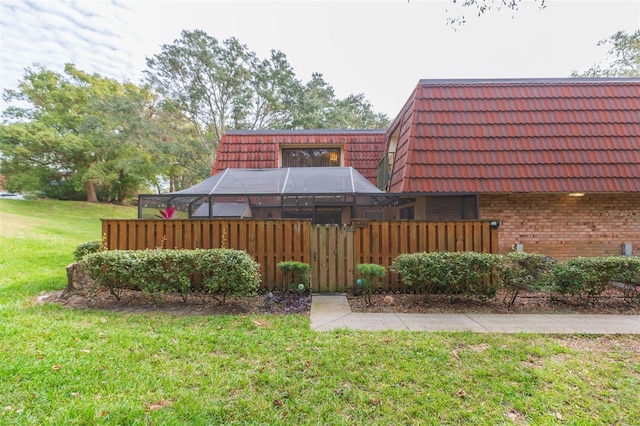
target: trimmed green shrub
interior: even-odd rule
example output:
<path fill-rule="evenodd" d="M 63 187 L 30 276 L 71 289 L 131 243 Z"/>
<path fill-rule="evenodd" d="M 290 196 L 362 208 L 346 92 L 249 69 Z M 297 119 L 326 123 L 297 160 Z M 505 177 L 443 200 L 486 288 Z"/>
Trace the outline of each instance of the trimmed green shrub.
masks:
<path fill-rule="evenodd" d="M 80 261 L 84 257 L 89 254 L 96 253 L 102 250 L 102 242 L 98 240 L 93 241 L 89 241 L 81 244 L 76 247 L 73 254 L 76 261 Z"/>
<path fill-rule="evenodd" d="M 278 269 L 283 273 L 283 282 L 284 290 L 289 290 L 296 289 L 299 284 L 303 284 L 307 289 L 309 286 L 310 274 L 309 276 L 310 269 L 310 265 L 306 263 L 295 261 L 282 261 L 277 264 Z"/>
<path fill-rule="evenodd" d="M 640 303 L 640 257 L 635 257 L 625 256 L 620 259 L 621 267 L 619 271 L 613 276 L 612 281 L 615 281 L 624 284 L 623 291 L 625 299 L 632 300 Z"/>
<path fill-rule="evenodd" d="M 230 249 L 212 249 L 210 250 L 197 250 L 196 265 L 195 269 L 202 279 L 206 292 L 214 296 L 222 305 L 227 295 L 248 296 L 256 294 L 260 284 L 260 265 L 251 258 L 245 251 Z"/>
<path fill-rule="evenodd" d="M 110 292 L 118 301 L 122 298 L 120 296 L 123 289 L 142 289 L 132 284 L 131 276 L 135 274 L 133 268 L 136 263 L 134 258 L 136 251 L 126 251 L 114 250 L 112 251 L 103 251 L 87 255 L 81 261 L 96 286 L 102 286 L 108 288 Z"/>
<path fill-rule="evenodd" d="M 520 291 L 532 288 L 547 289 L 552 285 L 553 273 L 553 268 L 557 262 L 552 258 L 537 254 L 517 252 L 513 252 L 503 256 L 503 261 L 501 267 L 501 273 L 502 285 L 506 290 L 503 302 L 507 303 L 511 307 L 513 305 Z"/>
<path fill-rule="evenodd" d="M 437 258 L 424 251 L 420 253 L 409 253 L 399 255 L 394 261 L 391 268 L 399 274 L 406 285 L 414 288 L 416 292 L 428 294 L 436 293 L 436 288 L 440 281 L 435 276 L 439 267 L 437 264 Z"/>
<path fill-rule="evenodd" d="M 361 286 L 367 303 L 371 305 L 371 296 L 375 282 L 385 276 L 386 270 L 384 266 L 376 264 L 367 263 L 365 264 L 358 264 L 357 268 L 360 274 Z"/>
<path fill-rule="evenodd" d="M 156 250 L 103 251 L 85 256 L 82 261 L 91 277 L 97 285 L 106 287 L 119 301 L 123 289 L 129 289 L 145 291 L 159 300 L 161 295 L 167 292 L 179 292 L 185 300 L 188 294 L 200 287 L 221 303 L 225 302 L 226 295 L 250 295 L 256 292 L 260 283 L 260 266 L 246 252 L 228 249 L 194 250 Z"/>
<path fill-rule="evenodd" d="M 575 258 L 556 266 L 554 270 L 554 282 L 555 288 L 560 294 L 576 296 L 590 304 L 596 304 L 599 298 L 611 281 L 634 284 L 640 281 L 640 261 L 636 258 L 623 256 L 607 257 Z"/>
<path fill-rule="evenodd" d="M 496 291 L 500 284 L 500 264 L 502 257 L 498 255 L 470 252 L 433 252 L 426 253 L 402 254 L 395 259 L 392 268 L 398 272 L 406 284 L 415 287 L 417 291 L 423 292 L 428 294 L 439 293 L 445 294 L 451 298 L 466 297 L 478 298 L 482 300 L 495 297 Z"/>

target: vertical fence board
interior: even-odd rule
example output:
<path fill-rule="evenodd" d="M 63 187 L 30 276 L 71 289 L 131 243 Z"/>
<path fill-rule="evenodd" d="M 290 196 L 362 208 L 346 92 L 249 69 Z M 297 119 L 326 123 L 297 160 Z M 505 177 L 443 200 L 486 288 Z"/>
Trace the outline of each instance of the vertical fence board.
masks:
<path fill-rule="evenodd" d="M 458 251 L 464 251 L 465 247 L 464 246 L 464 233 L 465 229 L 464 227 L 464 223 L 455 223 L 451 225 L 455 228 L 455 250 Z"/>
<path fill-rule="evenodd" d="M 318 233 L 312 227 L 309 233 L 310 240 L 309 241 L 309 248 L 310 258 L 308 263 L 310 264 L 310 275 L 311 285 L 314 292 L 322 292 L 321 286 L 318 277 L 318 258 L 317 247 Z"/>
<path fill-rule="evenodd" d="M 430 252 L 437 251 L 437 246 L 438 238 L 437 236 L 438 228 L 436 223 L 431 222 L 427 224 L 427 233 L 428 243 L 425 251 Z"/>
<path fill-rule="evenodd" d="M 348 264 L 347 266 L 348 259 L 346 247 L 347 241 L 347 228 L 342 226 L 336 229 L 340 232 L 338 232 L 335 250 L 334 252 L 336 263 L 336 275 L 334 279 L 336 283 L 336 287 L 349 287 L 349 282 L 347 276 Z"/>
<path fill-rule="evenodd" d="M 472 251 L 473 249 L 473 237 L 472 239 L 473 223 L 471 222 L 464 222 L 463 225 L 464 229 L 463 236 L 464 251 Z"/>
<path fill-rule="evenodd" d="M 371 250 L 371 244 L 370 240 L 371 234 L 371 228 L 361 228 L 362 237 L 361 248 L 361 263 L 372 263 Z"/>
<path fill-rule="evenodd" d="M 326 246 L 327 254 L 327 282 L 332 292 L 336 291 L 338 284 L 338 276 L 337 272 L 339 268 L 339 260 L 337 257 L 338 233 L 339 228 L 336 226 L 326 226 L 327 236 L 327 242 Z"/>
<path fill-rule="evenodd" d="M 489 249 L 486 251 L 489 253 L 498 253 L 498 228 L 493 228 L 490 224 L 486 224 L 489 228 L 489 232 L 490 240 L 489 245 L 488 243 Z"/>
<path fill-rule="evenodd" d="M 485 223 L 482 227 L 482 246 L 485 247 L 485 246 L 489 248 L 486 252 L 490 252 L 491 242 L 491 235 L 490 233 L 491 229 L 489 223 Z"/>
<path fill-rule="evenodd" d="M 327 271 L 328 267 L 327 262 L 328 258 L 327 247 L 327 227 L 324 225 L 318 225 L 317 228 L 319 232 L 318 245 L 318 252 L 319 260 L 318 264 L 319 268 L 318 281 L 324 285 L 324 292 L 331 292 L 332 290 L 329 285 Z"/>

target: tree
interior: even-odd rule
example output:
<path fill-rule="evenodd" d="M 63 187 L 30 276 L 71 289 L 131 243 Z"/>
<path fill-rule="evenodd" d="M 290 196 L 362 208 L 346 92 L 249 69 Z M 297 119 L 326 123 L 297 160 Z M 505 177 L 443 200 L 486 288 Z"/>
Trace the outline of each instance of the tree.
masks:
<path fill-rule="evenodd" d="M 370 102 L 365 99 L 363 94 L 351 94 L 344 99 L 336 101 L 333 120 L 336 128 L 371 129 L 387 128 L 391 124 L 389 118 L 384 114 L 375 112 Z"/>
<path fill-rule="evenodd" d="M 149 94 L 132 85 L 124 84 L 122 88 L 102 96 L 92 96 L 88 103 L 86 116 L 79 130 L 80 136 L 88 142 L 89 163 L 82 176 L 85 182 L 91 182 L 101 190 L 101 198 L 106 201 L 122 202 L 126 198 L 136 193 L 141 186 L 153 178 L 157 172 L 150 137 L 151 124 L 145 115 L 145 110 Z"/>
<path fill-rule="evenodd" d="M 169 102 L 159 102 L 151 107 L 150 112 L 152 119 L 152 134 L 150 138 L 154 157 L 158 159 L 156 163 L 157 168 L 155 173 L 156 179 L 152 182 L 158 193 L 162 192 L 167 189 L 171 192 L 186 188 L 199 182 L 210 174 L 211 169 L 206 152 L 203 152 L 201 143 L 193 124 L 183 115 L 181 111 Z"/>
<path fill-rule="evenodd" d="M 221 42 L 202 31 L 182 31 L 182 37 L 169 45 L 163 45 L 160 53 L 147 60 L 147 80 L 163 98 L 179 108 L 192 123 L 200 139 L 205 154 L 209 156 L 209 164 L 213 162 L 222 133 L 228 129 L 249 129 L 279 127 L 286 127 L 290 121 L 288 110 L 300 84 L 295 80 L 293 71 L 282 52 L 272 51 L 270 58 L 261 61 L 247 47 L 233 37 Z"/>
<path fill-rule="evenodd" d="M 322 74 L 314 73 L 311 80 L 302 88 L 293 111 L 292 128 L 311 129 L 368 129 L 387 128 L 390 123 L 389 119 L 385 114 L 375 113 L 372 106 L 365 98 L 363 94 L 352 94 L 343 99 L 337 99 L 333 87 L 324 80 Z"/>
<path fill-rule="evenodd" d="M 282 52 L 272 50 L 269 59 L 257 63 L 250 83 L 253 90 L 253 98 L 250 105 L 253 110 L 247 115 L 251 120 L 245 123 L 243 127 L 250 129 L 281 128 L 290 128 L 293 120 L 292 111 L 301 87 L 300 83 L 295 77 L 295 73 Z"/>
<path fill-rule="evenodd" d="M 603 64 L 595 64 L 585 71 L 581 73 L 574 71 L 571 77 L 636 77 L 640 76 L 640 29 L 632 33 L 628 33 L 624 31 L 619 31 L 608 38 L 598 42 L 598 46 L 609 46 L 607 62 Z"/>
<path fill-rule="evenodd" d="M 40 67 L 35 70 L 27 69 L 17 91 L 5 91 L 6 101 L 20 101 L 30 106 L 9 108 L 5 114 L 5 120 L 10 122 L 0 128 L 1 171 L 7 178 L 7 187 L 16 190 L 37 190 L 53 197 L 75 199 L 85 195 L 87 201 L 97 202 L 100 198 L 111 201 L 120 201 L 136 192 L 142 183 L 153 178 L 154 169 L 147 138 L 148 127 L 145 123 L 145 106 L 151 96 L 147 89 L 86 73 L 70 64 L 66 64 L 63 75 Z"/>
<path fill-rule="evenodd" d="M 320 129 L 333 127 L 330 118 L 335 101 L 335 95 L 334 90 L 328 83 L 324 81 L 322 74 L 314 73 L 311 79 L 299 92 L 293 114 L 292 128 L 299 129 Z"/>

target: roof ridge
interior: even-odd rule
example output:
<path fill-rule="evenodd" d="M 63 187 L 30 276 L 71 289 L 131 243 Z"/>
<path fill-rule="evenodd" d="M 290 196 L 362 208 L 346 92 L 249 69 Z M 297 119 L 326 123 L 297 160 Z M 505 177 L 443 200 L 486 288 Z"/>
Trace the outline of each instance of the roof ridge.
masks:
<path fill-rule="evenodd" d="M 282 130 L 274 129 L 260 129 L 256 130 L 227 130 L 223 133 L 231 135 L 276 135 L 281 134 L 285 135 L 306 134 L 314 135 L 327 134 L 382 134 L 386 133 L 387 129 L 299 129 L 301 130 L 291 129 Z"/>
<path fill-rule="evenodd" d="M 585 84 L 624 83 L 640 83 L 640 78 L 636 77 L 610 77 L 588 78 L 557 77 L 559 78 L 481 78 L 459 79 L 420 79 L 418 84 L 423 86 L 430 85 L 451 85 L 506 84 L 522 85 L 531 84 L 574 84 L 578 83 Z"/>

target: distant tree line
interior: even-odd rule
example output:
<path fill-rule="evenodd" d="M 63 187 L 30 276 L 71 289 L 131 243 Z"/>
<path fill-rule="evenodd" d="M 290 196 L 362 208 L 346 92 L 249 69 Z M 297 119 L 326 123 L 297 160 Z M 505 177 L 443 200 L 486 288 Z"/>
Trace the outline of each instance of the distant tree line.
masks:
<path fill-rule="evenodd" d="M 35 191 L 52 198 L 120 202 L 135 195 L 141 188 L 179 190 L 198 182 L 209 176 L 221 135 L 229 129 L 301 129 L 344 128 L 359 129 L 386 128 L 390 122 L 387 116 L 376 112 L 363 94 L 352 94 L 343 99 L 337 98 L 332 87 L 316 72 L 306 84 L 299 80 L 282 52 L 272 51 L 267 59 L 261 59 L 235 38 L 220 41 L 202 31 L 183 31 L 180 39 L 161 47 L 160 53 L 147 60 L 146 80 L 139 85 L 113 80 L 97 74 L 89 74 L 68 63 L 61 74 L 40 66 L 27 68 L 17 90 L 5 90 L 3 97 L 10 106 L 3 114 L 4 122 L 0 127 L 0 173 L 6 177 L 5 188 L 11 191 Z"/>

